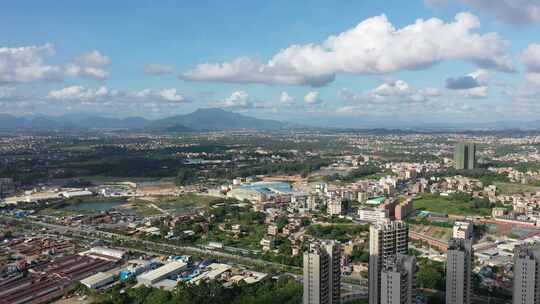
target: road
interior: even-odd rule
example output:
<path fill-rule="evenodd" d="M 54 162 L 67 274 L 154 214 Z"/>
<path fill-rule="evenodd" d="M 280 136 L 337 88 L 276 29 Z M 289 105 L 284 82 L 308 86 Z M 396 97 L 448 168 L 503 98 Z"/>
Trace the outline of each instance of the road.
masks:
<path fill-rule="evenodd" d="M 146 247 L 156 248 L 155 247 L 168 249 L 174 254 L 187 253 L 212 256 L 222 258 L 240 261 L 248 264 L 262 266 L 272 266 L 281 269 L 285 269 L 289 270 L 294 269 L 300 271 L 301 267 L 290 266 L 254 258 L 236 255 L 214 250 L 211 250 L 199 247 L 191 246 L 182 246 L 165 243 L 139 239 L 134 237 L 104 231 L 89 229 L 86 230 L 79 227 L 73 227 L 60 225 L 25 219 L 16 219 L 9 217 L 1 216 L 1 218 L 19 221 L 47 228 L 48 229 L 62 233 L 69 232 L 85 238 L 96 240 L 101 240 L 104 238 L 115 241 L 121 240 L 143 245 Z"/>

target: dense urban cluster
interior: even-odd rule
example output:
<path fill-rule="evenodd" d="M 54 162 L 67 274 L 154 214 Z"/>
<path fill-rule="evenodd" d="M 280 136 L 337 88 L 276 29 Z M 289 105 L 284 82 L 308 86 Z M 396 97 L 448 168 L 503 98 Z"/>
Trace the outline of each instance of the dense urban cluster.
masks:
<path fill-rule="evenodd" d="M 538 135 L 526 133 L 469 132 L 460 133 L 385 131 L 242 131 L 175 134 L 127 133 L 122 132 L 42 135 L 11 134 L 0 137 L 0 228 L 0 303 L 44 303 L 52 301 L 71 303 L 119 303 L 141 299 L 139 303 L 277 303 L 362 303 L 508 303 L 536 303 L 537 269 L 540 256 L 540 169 L 537 163 Z"/>

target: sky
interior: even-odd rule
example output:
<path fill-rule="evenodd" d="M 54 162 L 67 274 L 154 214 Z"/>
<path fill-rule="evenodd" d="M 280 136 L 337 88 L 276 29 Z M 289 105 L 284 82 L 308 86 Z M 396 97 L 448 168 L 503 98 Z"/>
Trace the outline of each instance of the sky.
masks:
<path fill-rule="evenodd" d="M 216 107 L 257 117 L 325 126 L 353 126 L 368 122 L 375 126 L 393 121 L 434 123 L 459 122 L 529 121 L 538 119 L 540 112 L 540 0 L 403 0 L 371 1 L 354 0 L 192 1 L 123 1 L 19 0 L 0 3 L 0 112 L 18 116 L 35 115 L 96 114 L 113 117 L 141 116 L 152 119 L 191 112 L 199 108 Z"/>

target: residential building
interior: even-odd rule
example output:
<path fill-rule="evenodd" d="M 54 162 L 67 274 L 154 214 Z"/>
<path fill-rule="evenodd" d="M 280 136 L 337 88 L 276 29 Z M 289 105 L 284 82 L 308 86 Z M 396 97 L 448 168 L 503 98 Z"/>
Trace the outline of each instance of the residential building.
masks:
<path fill-rule="evenodd" d="M 383 266 L 381 270 L 381 288 L 380 292 L 381 304 L 416 304 L 416 274 L 418 269 L 415 257 L 401 254 L 388 257 L 383 263 Z"/>
<path fill-rule="evenodd" d="M 279 232 L 278 226 L 274 224 L 272 224 L 268 226 L 267 230 L 267 234 L 273 236 L 277 236 Z"/>
<path fill-rule="evenodd" d="M 369 270 L 369 304 L 380 304 L 381 302 L 380 294 L 381 286 L 381 271 L 384 261 L 390 257 L 399 254 L 407 254 L 408 248 L 408 228 L 407 224 L 401 221 L 386 221 L 370 226 L 370 247 Z"/>
<path fill-rule="evenodd" d="M 516 246 L 514 250 L 514 270 L 513 293 L 513 304 L 540 304 L 540 245 L 536 244 L 537 245 L 528 245 Z"/>
<path fill-rule="evenodd" d="M 359 209 L 358 212 L 359 220 L 375 224 L 381 221 L 384 221 L 389 219 L 389 211 L 384 209 Z"/>
<path fill-rule="evenodd" d="M 469 222 L 461 221 L 456 221 L 454 222 L 453 231 L 453 238 L 466 239 L 471 239 L 473 236 L 473 224 Z"/>
<path fill-rule="evenodd" d="M 461 142 L 456 145 L 454 153 L 454 165 L 457 170 L 469 170 L 473 169 L 477 166 L 476 161 L 476 143 L 471 143 Z"/>
<path fill-rule="evenodd" d="M 14 183 L 12 178 L 0 178 L 0 198 L 6 197 L 10 195 L 14 194 L 15 190 Z"/>
<path fill-rule="evenodd" d="M 458 238 L 454 238 L 449 241 L 447 254 L 446 277 L 446 304 L 471 304 L 472 288 L 473 252 L 472 241 L 468 239 Z"/>
<path fill-rule="evenodd" d="M 266 236 L 261 239 L 260 244 L 262 246 L 262 250 L 266 252 L 267 251 L 275 249 L 275 238 L 271 236 Z"/>
<path fill-rule="evenodd" d="M 335 198 L 329 200 L 327 206 L 327 213 L 332 216 L 346 215 L 348 210 L 348 202 L 345 200 L 341 198 Z"/>
<path fill-rule="evenodd" d="M 395 207 L 395 219 L 398 220 L 405 220 L 408 216 L 414 212 L 413 204 L 412 199 L 407 199 L 407 200 L 399 204 Z"/>
<path fill-rule="evenodd" d="M 304 253 L 303 264 L 303 277 L 304 283 L 303 304 L 340 304 L 341 274 L 340 264 L 341 256 L 341 246 L 337 241 L 326 240 L 316 243 L 312 243 L 309 250 Z"/>
<path fill-rule="evenodd" d="M 502 217 L 506 214 L 507 210 L 505 208 L 495 207 L 496 208 L 492 208 L 492 217 L 495 218 Z"/>

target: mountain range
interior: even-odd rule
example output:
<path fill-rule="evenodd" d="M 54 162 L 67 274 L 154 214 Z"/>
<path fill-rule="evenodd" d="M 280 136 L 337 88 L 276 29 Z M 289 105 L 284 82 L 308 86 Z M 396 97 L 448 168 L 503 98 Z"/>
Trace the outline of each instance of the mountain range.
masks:
<path fill-rule="evenodd" d="M 32 116 L 18 117 L 8 114 L 0 114 L 0 131 L 50 131 L 54 130 L 65 131 L 71 130 L 76 131 L 107 129 L 115 129 L 166 132 L 190 132 L 218 130 L 239 130 L 243 129 L 258 130 L 275 130 L 295 127 L 337 130 L 342 129 L 396 129 L 426 131 L 502 130 L 540 130 L 540 120 L 530 121 L 472 122 L 468 123 L 450 122 L 446 123 L 390 121 L 373 121 L 368 119 L 348 118 L 343 117 L 333 120 L 322 120 L 300 121 L 296 124 L 268 119 L 260 119 L 216 108 L 203 108 L 188 114 L 178 115 L 152 120 L 140 117 L 114 118 L 83 114 L 73 114 L 58 116 Z"/>
<path fill-rule="evenodd" d="M 111 118 L 99 116 L 78 114 L 74 115 L 52 116 L 40 116 L 18 117 L 7 114 L 0 114 L 0 131 L 31 130 L 41 131 L 52 130 L 78 130 L 101 129 L 121 129 L 178 132 L 202 131 L 207 130 L 236 130 L 243 129 L 266 130 L 279 129 L 284 127 L 288 124 L 277 121 L 265 119 L 260 119 L 232 112 L 217 108 L 207 108 L 203 109 L 199 109 L 191 113 L 182 115 L 177 115 L 155 120 L 151 120 L 140 117 L 116 118 Z"/>

